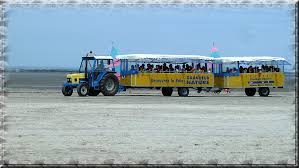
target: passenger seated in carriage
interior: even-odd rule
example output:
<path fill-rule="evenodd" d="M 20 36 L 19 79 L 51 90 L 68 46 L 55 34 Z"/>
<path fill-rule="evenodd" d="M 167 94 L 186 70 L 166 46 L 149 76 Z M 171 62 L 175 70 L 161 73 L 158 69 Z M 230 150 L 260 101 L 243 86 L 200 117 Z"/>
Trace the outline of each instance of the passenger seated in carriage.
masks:
<path fill-rule="evenodd" d="M 152 71 L 152 67 L 151 64 L 147 64 L 146 72 L 147 71 Z"/>
<path fill-rule="evenodd" d="M 186 71 L 186 67 L 185 64 L 183 64 L 181 70 L 181 72 L 185 72 Z"/>
<path fill-rule="evenodd" d="M 232 73 L 237 73 L 237 69 L 235 67 L 232 69 Z"/>
<path fill-rule="evenodd" d="M 162 70 L 164 72 L 168 71 L 169 69 L 166 64 L 167 63 L 163 63 Z"/>
<path fill-rule="evenodd" d="M 143 72 L 145 69 L 145 65 L 143 64 L 139 67 L 139 71 Z"/>
<path fill-rule="evenodd" d="M 169 65 L 169 70 L 170 72 L 174 72 L 174 69 L 172 64 Z"/>
<path fill-rule="evenodd" d="M 174 68 L 174 70 L 177 74 L 179 72 L 180 68 L 179 64 L 178 66 L 177 64 Z"/>
<path fill-rule="evenodd" d="M 241 74 L 242 72 L 243 74 L 244 70 L 243 65 L 242 67 L 241 65 L 239 69 Z"/>
<path fill-rule="evenodd" d="M 161 66 L 160 65 L 156 65 L 156 68 L 154 70 L 157 72 L 155 73 L 159 73 L 161 70 Z"/>
<path fill-rule="evenodd" d="M 206 71 L 206 67 L 204 66 L 202 67 L 200 72 L 203 73 L 207 72 Z"/>

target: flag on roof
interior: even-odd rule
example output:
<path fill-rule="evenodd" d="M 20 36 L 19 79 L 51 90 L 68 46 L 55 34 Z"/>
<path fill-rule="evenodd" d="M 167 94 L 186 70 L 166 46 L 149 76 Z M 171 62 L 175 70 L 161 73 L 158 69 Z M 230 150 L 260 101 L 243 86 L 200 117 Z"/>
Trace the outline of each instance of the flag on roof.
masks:
<path fill-rule="evenodd" d="M 117 50 L 113 45 L 111 51 L 110 55 L 114 58 L 118 55 L 118 51 Z"/>
<path fill-rule="evenodd" d="M 214 42 L 213 41 L 213 46 L 211 50 L 211 57 L 215 58 L 219 58 L 220 56 L 219 50 L 214 46 Z"/>
<path fill-rule="evenodd" d="M 118 52 L 117 49 L 113 46 L 113 42 L 112 44 L 112 48 L 110 54 L 111 57 L 112 55 L 113 59 L 113 63 L 115 67 L 116 74 L 114 74 L 118 77 L 120 77 L 120 60 L 118 59 L 116 59 L 117 54 L 118 56 Z"/>

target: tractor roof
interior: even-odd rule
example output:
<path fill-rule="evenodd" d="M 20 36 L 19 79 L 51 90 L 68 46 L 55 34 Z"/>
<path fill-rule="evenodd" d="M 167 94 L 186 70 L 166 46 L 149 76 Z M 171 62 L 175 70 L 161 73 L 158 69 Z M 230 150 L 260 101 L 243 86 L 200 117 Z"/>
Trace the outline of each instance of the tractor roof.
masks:
<path fill-rule="evenodd" d="M 102 60 L 113 59 L 113 57 L 111 56 L 103 56 L 97 55 L 99 56 L 94 56 L 95 59 Z"/>

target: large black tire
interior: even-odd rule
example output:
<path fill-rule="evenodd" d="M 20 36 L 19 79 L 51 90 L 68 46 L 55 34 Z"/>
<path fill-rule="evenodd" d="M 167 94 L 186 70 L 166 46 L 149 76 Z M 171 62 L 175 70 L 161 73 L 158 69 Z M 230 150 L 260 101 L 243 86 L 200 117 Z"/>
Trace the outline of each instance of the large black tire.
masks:
<path fill-rule="evenodd" d="M 162 92 L 163 96 L 171 96 L 173 92 L 173 88 L 169 87 L 162 87 Z"/>
<path fill-rule="evenodd" d="M 254 96 L 256 92 L 256 88 L 245 88 L 245 94 L 248 96 Z"/>
<path fill-rule="evenodd" d="M 88 92 L 88 95 L 91 96 L 98 96 L 100 92 L 100 90 L 95 90 L 92 88 L 90 88 Z"/>
<path fill-rule="evenodd" d="M 270 89 L 267 87 L 262 87 L 258 89 L 259 95 L 263 97 L 267 97 L 270 93 Z"/>
<path fill-rule="evenodd" d="M 184 87 L 180 88 L 178 88 L 178 95 L 183 97 L 187 97 L 189 94 L 189 89 Z"/>
<path fill-rule="evenodd" d="M 106 74 L 103 78 L 100 83 L 100 90 L 104 96 L 113 96 L 118 92 L 119 88 L 119 81 L 117 77 L 113 74 L 111 73 L 107 73 L 109 74 Z"/>
<path fill-rule="evenodd" d="M 73 88 L 70 86 L 63 86 L 62 88 L 62 92 L 64 96 L 71 96 L 73 92 Z"/>
<path fill-rule="evenodd" d="M 87 83 L 84 83 L 80 84 L 77 88 L 77 92 L 79 96 L 87 96 L 89 91 L 89 85 Z"/>

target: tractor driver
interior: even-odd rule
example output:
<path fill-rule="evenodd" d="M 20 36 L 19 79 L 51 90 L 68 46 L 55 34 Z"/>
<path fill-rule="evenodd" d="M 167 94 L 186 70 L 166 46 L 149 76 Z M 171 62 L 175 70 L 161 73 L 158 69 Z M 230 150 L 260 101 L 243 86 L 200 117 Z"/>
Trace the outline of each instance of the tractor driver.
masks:
<path fill-rule="evenodd" d="M 100 60 L 97 65 L 97 66 L 96 70 L 100 71 L 98 70 L 103 70 L 104 69 L 104 65 L 103 60 Z"/>
<path fill-rule="evenodd" d="M 109 59 L 108 61 L 107 59 L 107 64 L 104 64 L 104 69 L 107 71 L 111 71 L 112 64 Z"/>
<path fill-rule="evenodd" d="M 101 70 L 111 71 L 111 69 L 109 65 L 111 64 L 108 64 L 104 63 L 104 60 L 100 60 L 98 63 L 96 70 L 98 71 Z"/>

